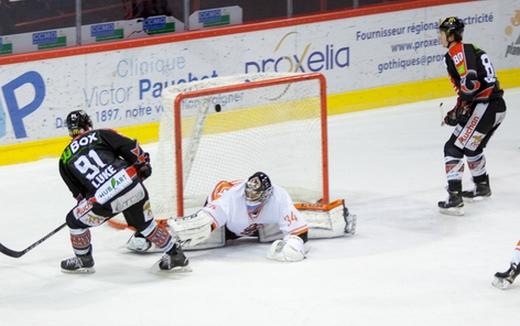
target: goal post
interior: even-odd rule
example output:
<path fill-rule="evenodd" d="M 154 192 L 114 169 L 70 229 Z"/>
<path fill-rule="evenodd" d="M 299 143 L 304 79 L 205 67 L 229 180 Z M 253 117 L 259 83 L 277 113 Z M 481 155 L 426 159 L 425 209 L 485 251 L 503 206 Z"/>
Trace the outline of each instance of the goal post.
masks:
<path fill-rule="evenodd" d="M 335 229 L 335 232 L 310 231 L 310 237 L 325 237 L 338 236 L 344 233 L 341 225 L 345 225 L 347 212 L 344 200 L 331 200 L 329 193 L 329 171 L 327 117 L 327 88 L 325 76 L 318 73 L 257 73 L 213 78 L 171 86 L 164 90 L 162 96 L 164 110 L 160 119 L 158 144 L 151 147 L 153 174 L 145 183 L 150 195 L 151 208 L 157 221 L 166 224 L 168 219 L 190 214 L 202 207 L 218 182 L 224 180 L 229 181 L 246 179 L 257 171 L 265 172 L 273 183 L 283 187 L 291 196 L 296 206 L 309 221 L 309 226 L 315 225 L 317 230 Z M 109 220 L 110 225 L 119 228 L 127 227 L 122 216 Z"/>
<path fill-rule="evenodd" d="M 210 97 L 215 95 L 219 95 L 240 92 L 246 92 L 249 90 L 268 89 L 269 87 L 278 86 L 290 87 L 291 84 L 302 83 L 305 81 L 316 81 L 318 89 L 315 95 L 319 97 L 317 108 L 319 115 L 321 154 L 321 166 L 322 182 L 321 186 L 322 198 L 319 199 L 326 205 L 329 201 L 328 162 L 327 117 L 326 80 L 322 74 L 315 73 L 311 73 L 270 78 L 217 87 L 206 88 L 193 91 L 179 93 L 175 98 L 173 103 L 174 117 L 175 157 L 176 165 L 176 186 L 177 216 L 184 216 L 184 183 L 185 177 L 184 172 L 185 164 L 178 164 L 184 162 L 183 157 L 182 124 L 182 116 L 181 111 L 183 103 L 192 99 Z M 234 178 L 246 178 L 246 175 L 238 175 Z M 262 170 L 262 166 L 258 166 L 258 170 Z M 215 106 L 219 105 L 217 102 Z"/>

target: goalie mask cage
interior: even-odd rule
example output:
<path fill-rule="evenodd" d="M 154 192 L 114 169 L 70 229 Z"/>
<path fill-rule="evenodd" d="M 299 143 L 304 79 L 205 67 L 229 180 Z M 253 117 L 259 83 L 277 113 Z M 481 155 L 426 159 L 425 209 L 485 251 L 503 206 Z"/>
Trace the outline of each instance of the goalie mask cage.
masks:
<path fill-rule="evenodd" d="M 145 182 L 149 191 L 152 210 L 157 220 L 186 215 L 202 207 L 216 184 L 222 180 L 246 179 L 257 171 L 265 172 L 274 184 L 280 185 L 287 190 L 295 202 L 321 203 L 328 204 L 329 198 L 328 169 L 326 83 L 324 76 L 318 73 L 297 74 L 261 73 L 215 78 L 169 87 L 163 93 L 164 111 L 161 116 L 157 152 L 152 158 L 153 175 Z"/>

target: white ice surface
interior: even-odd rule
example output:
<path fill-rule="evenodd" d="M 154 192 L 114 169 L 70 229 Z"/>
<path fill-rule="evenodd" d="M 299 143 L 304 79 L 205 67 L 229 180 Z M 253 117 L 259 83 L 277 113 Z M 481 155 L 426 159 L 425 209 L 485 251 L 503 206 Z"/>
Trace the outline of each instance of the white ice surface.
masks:
<path fill-rule="evenodd" d="M 90 275 L 68 275 L 60 273 L 59 262 L 72 254 L 66 229 L 62 231 L 21 258 L 15 259 L 0 254 L 0 326 L 23 325 L 57 326 L 130 325 L 270 325 L 436 325 L 508 326 L 520 324 L 520 283 L 508 291 L 500 291 L 490 285 L 494 272 L 507 268 L 515 242 L 520 238 L 520 111 L 520 89 L 505 90 L 509 115 L 486 149 L 493 196 L 485 202 L 466 204 L 466 217 L 441 216 L 436 209 L 437 201 L 446 198 L 443 162 L 443 145 L 450 133 L 450 128 L 440 126 L 439 101 L 450 107 L 454 98 L 442 99 L 383 109 L 331 117 L 329 123 L 331 186 L 333 198 L 346 198 L 351 211 L 358 215 L 358 234 L 352 238 L 313 241 L 309 258 L 300 263 L 277 263 L 264 259 L 268 246 L 247 240 L 222 249 L 189 253 L 193 272 L 181 275 L 157 276 L 148 269 L 159 258 L 158 254 L 138 256 L 126 252 L 123 247 L 130 233 L 103 226 L 92 230 L 97 273 Z M 63 222 L 65 214 L 75 204 L 58 174 L 57 160 L 53 158 L 20 165 L 0 167 L 1 197 L 0 242 L 13 249 L 21 250 Z M 153 156 L 155 146 L 146 146 Z M 470 186 L 470 179 L 466 175 L 465 186 Z"/>

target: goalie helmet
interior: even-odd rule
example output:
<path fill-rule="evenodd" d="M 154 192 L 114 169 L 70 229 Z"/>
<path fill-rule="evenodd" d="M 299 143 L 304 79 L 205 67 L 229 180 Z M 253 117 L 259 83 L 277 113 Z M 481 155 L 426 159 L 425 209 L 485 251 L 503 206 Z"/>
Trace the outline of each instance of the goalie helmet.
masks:
<path fill-rule="evenodd" d="M 66 122 L 67 127 L 69 131 L 69 136 L 74 137 L 82 133 L 91 129 L 93 125 L 92 126 L 92 121 L 88 114 L 83 110 L 76 110 L 71 112 L 67 115 Z"/>
<path fill-rule="evenodd" d="M 449 17 L 447 17 L 442 20 L 441 21 L 439 25 L 439 30 L 444 32 L 447 35 L 445 36 L 454 35 L 455 42 L 456 41 L 461 41 L 462 39 L 462 35 L 464 31 L 464 23 L 460 18 L 453 16 Z"/>
<path fill-rule="evenodd" d="M 261 172 L 257 172 L 250 177 L 249 177 L 246 183 L 245 188 L 245 194 L 246 200 L 248 204 L 261 203 L 268 199 L 272 192 L 272 186 L 271 182 L 269 178 L 265 173 Z"/>

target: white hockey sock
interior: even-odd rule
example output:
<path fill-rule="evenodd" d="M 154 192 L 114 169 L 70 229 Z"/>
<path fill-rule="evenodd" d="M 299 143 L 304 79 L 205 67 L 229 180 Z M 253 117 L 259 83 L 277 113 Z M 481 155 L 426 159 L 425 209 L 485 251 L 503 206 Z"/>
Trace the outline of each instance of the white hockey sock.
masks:
<path fill-rule="evenodd" d="M 445 163 L 445 169 L 448 181 L 451 180 L 462 180 L 464 169 L 464 161 L 460 158 L 450 156 L 446 156 L 444 159 Z"/>
<path fill-rule="evenodd" d="M 482 153 L 475 156 L 468 156 L 466 157 L 468 165 L 469 168 L 473 177 L 481 176 L 482 175 L 486 174 L 486 161 L 485 157 L 483 153 Z"/>
<path fill-rule="evenodd" d="M 84 255 L 90 252 L 91 239 L 91 234 L 89 229 L 70 229 L 70 238 L 74 253 L 77 255 Z"/>
<path fill-rule="evenodd" d="M 157 246 L 161 251 L 166 252 L 170 250 L 174 245 L 172 237 L 168 230 L 169 229 L 159 227 L 154 221 L 153 223 L 154 227 L 151 232 L 147 232 L 146 235 L 142 230 L 141 232 L 148 240 Z M 144 231 L 149 231 L 148 228 Z"/>

